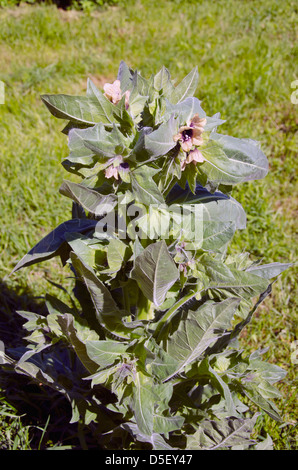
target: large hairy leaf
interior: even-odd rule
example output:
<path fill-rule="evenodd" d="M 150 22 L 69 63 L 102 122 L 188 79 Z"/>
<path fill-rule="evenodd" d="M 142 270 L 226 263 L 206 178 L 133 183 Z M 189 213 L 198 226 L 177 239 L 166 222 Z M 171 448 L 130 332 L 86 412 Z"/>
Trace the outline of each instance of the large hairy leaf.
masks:
<path fill-rule="evenodd" d="M 75 202 L 79 204 L 87 211 L 91 214 L 97 216 L 102 216 L 113 210 L 117 204 L 117 200 L 115 195 L 111 194 L 107 195 L 103 195 L 98 192 L 94 190 L 90 189 L 84 185 L 65 180 L 59 189 L 60 193 L 70 198 Z"/>
<path fill-rule="evenodd" d="M 163 437 L 159 434 L 154 432 L 150 435 L 145 434 L 141 432 L 137 425 L 133 423 L 127 422 L 128 423 L 121 424 L 120 427 L 125 430 L 129 432 L 135 439 L 141 442 L 145 442 L 151 444 L 153 450 L 171 450 L 176 449 L 167 444 Z"/>
<path fill-rule="evenodd" d="M 211 193 L 200 185 L 195 186 L 197 187 L 194 195 L 188 186 L 184 190 L 177 183 L 172 189 L 167 196 L 166 201 L 169 206 L 178 204 L 183 206 L 184 204 L 191 205 L 200 205 L 201 215 L 203 222 L 215 221 L 214 222 L 234 223 L 237 229 L 244 229 L 246 226 L 246 214 L 241 204 L 231 197 L 219 191 Z"/>
<path fill-rule="evenodd" d="M 167 344 L 167 351 L 169 355 L 178 362 L 178 368 L 170 375 L 165 379 L 168 380 L 175 375 L 182 372 L 186 366 L 190 364 L 201 356 L 207 348 L 224 335 L 226 331 L 231 325 L 231 321 L 239 304 L 239 299 L 232 298 L 225 301 L 216 303 L 211 302 L 207 302 L 200 307 L 196 312 L 189 311 L 186 318 L 181 320 L 178 329 L 170 338 Z"/>
<path fill-rule="evenodd" d="M 75 96 L 60 94 L 55 95 L 45 95 L 41 96 L 42 100 L 54 116 L 61 119 L 66 119 L 79 124 L 82 123 L 91 125 L 100 122 L 111 125 L 113 122 L 113 112 L 114 112 L 112 103 L 102 95 L 100 101 L 95 96 Z"/>
<path fill-rule="evenodd" d="M 179 124 L 183 125 L 193 118 L 195 114 L 198 114 L 200 118 L 205 118 L 207 113 L 202 109 L 201 103 L 197 98 L 193 97 L 189 97 L 182 101 L 177 104 L 173 104 L 166 100 L 166 107 L 165 112 L 162 119 L 166 120 L 173 116 L 177 117 Z"/>
<path fill-rule="evenodd" d="M 172 205 L 169 212 L 163 209 L 151 210 L 148 217 L 147 230 L 156 226 L 156 233 L 160 233 L 163 239 L 169 233 L 178 240 L 181 236 L 186 244 L 187 250 L 194 250 L 201 249 L 214 252 L 218 251 L 229 242 L 235 233 L 236 228 L 236 224 L 230 221 L 224 222 L 206 219 L 206 212 L 203 205 L 185 205 Z M 140 224 L 141 218 L 138 222 L 143 231 L 143 226 Z"/>
<path fill-rule="evenodd" d="M 105 285 L 95 274 L 93 270 L 83 262 L 79 256 L 72 252 L 71 257 L 72 262 L 77 274 L 84 283 L 89 293 L 96 311 L 97 319 L 100 324 L 118 336 L 123 338 L 127 337 L 128 330 L 123 324 L 121 320 L 123 313 L 120 311 L 109 290 Z"/>
<path fill-rule="evenodd" d="M 130 276 L 137 281 L 145 296 L 157 306 L 161 305 L 164 301 L 168 291 L 178 278 L 179 273 L 175 263 L 169 253 L 165 241 L 161 241 L 150 244 L 135 260 L 134 267 Z"/>
<path fill-rule="evenodd" d="M 43 261 L 47 260 L 55 256 L 59 255 L 59 251 L 64 243 L 66 242 L 66 233 L 83 233 L 95 228 L 97 221 L 88 219 L 73 219 L 59 225 L 58 227 L 51 232 L 32 248 L 18 263 L 13 270 L 12 273 L 24 267 Z"/>
<path fill-rule="evenodd" d="M 166 154 L 174 147 L 177 145 L 173 138 L 178 132 L 178 122 L 173 115 L 168 121 L 161 124 L 158 129 L 144 136 L 145 148 L 151 158 L 155 158 Z"/>
<path fill-rule="evenodd" d="M 201 422 L 199 427 L 195 434 L 188 436 L 187 443 L 187 449 L 200 450 L 209 450 L 224 449 L 242 445 L 246 446 L 251 445 L 256 441 L 251 440 L 251 436 L 258 414 L 256 414 L 251 418 L 225 418 L 219 421 L 211 420 L 205 420 Z"/>
<path fill-rule="evenodd" d="M 127 348 L 127 345 L 123 343 L 115 341 L 95 340 L 87 340 L 85 343 L 86 349 L 88 356 L 92 361 L 100 366 L 100 369 L 113 365 L 115 361 L 119 360 L 122 354 L 124 354 Z"/>
<path fill-rule="evenodd" d="M 77 355 L 82 363 L 91 374 L 96 372 L 97 368 L 97 362 L 92 359 L 87 352 L 86 347 L 89 338 L 96 336 L 95 332 L 91 330 L 86 326 L 81 325 L 77 322 L 76 322 L 72 314 L 67 313 L 62 314 L 64 315 L 57 315 L 56 320 L 60 326 L 62 331 L 74 349 Z"/>
<path fill-rule="evenodd" d="M 85 129 L 76 128 L 72 127 L 68 133 L 68 144 L 70 152 L 68 159 L 69 161 L 78 165 L 87 166 L 95 163 L 94 160 L 95 153 L 92 150 L 85 146 L 80 131 Z"/>
<path fill-rule="evenodd" d="M 169 432 L 180 429 L 184 421 L 184 418 L 178 414 L 175 416 L 170 416 L 168 412 L 169 403 L 168 403 L 172 395 L 173 387 L 171 383 L 163 384 L 156 384 L 151 377 L 147 376 L 138 371 L 135 375 L 133 394 L 131 405 L 134 411 L 135 418 L 139 431 L 149 437 L 156 433 L 167 436 Z"/>
<path fill-rule="evenodd" d="M 68 135 L 69 141 L 70 155 L 68 156 L 68 160 L 78 164 L 87 165 L 92 163 L 95 155 L 106 159 L 114 157 L 117 155 L 123 155 L 126 147 L 126 143 L 122 134 L 114 124 L 111 131 L 107 131 L 104 124 L 99 123 L 93 126 L 83 129 L 74 128 L 70 130 Z"/>
<path fill-rule="evenodd" d="M 248 380 L 242 387 L 243 393 L 255 404 L 263 410 L 273 419 L 278 422 L 282 421 L 279 410 L 277 408 L 274 402 L 272 402 L 269 398 L 281 399 L 281 395 L 276 393 L 271 397 L 266 396 L 266 390 L 264 386 L 264 383 L 260 384 L 256 383 L 251 383 L 250 384 Z M 277 392 L 277 390 L 275 387 L 274 391 Z"/>
<path fill-rule="evenodd" d="M 155 90 L 160 91 L 162 90 L 164 96 L 169 97 L 171 97 L 173 93 L 175 90 L 174 86 L 172 82 L 170 74 L 167 68 L 163 66 L 159 72 L 154 76 L 154 86 Z"/>
<path fill-rule="evenodd" d="M 201 257 L 202 269 L 208 277 L 208 280 L 205 287 L 222 293 L 223 295 L 240 297 L 244 299 L 249 299 L 266 291 L 269 285 L 269 281 L 249 272 L 239 270 L 234 268 L 230 268 L 221 261 L 213 259 L 207 254 L 206 254 Z"/>
<path fill-rule="evenodd" d="M 180 102 L 184 100 L 185 98 L 193 96 L 196 90 L 198 84 L 198 80 L 199 76 L 197 67 L 195 67 L 175 88 L 175 89 L 171 97 L 171 102 L 175 104 Z"/>
<path fill-rule="evenodd" d="M 154 426 L 154 431 L 161 434 L 166 435 L 171 431 L 180 430 L 183 425 L 184 421 L 184 418 L 178 414 L 176 414 L 173 416 L 164 416 L 161 414 L 155 413 L 154 416 L 154 421 L 153 428 Z"/>
<path fill-rule="evenodd" d="M 122 93 L 126 92 L 126 91 L 131 89 L 133 73 L 134 73 L 122 59 L 119 66 L 117 78 L 120 82 L 120 86 Z"/>
<path fill-rule="evenodd" d="M 242 182 L 264 178 L 268 171 L 268 162 L 266 157 L 259 147 L 256 142 L 249 139 L 240 139 L 212 132 L 206 147 L 202 147 L 201 151 L 206 161 L 201 166 L 201 171 L 207 175 L 209 181 L 219 184 L 232 185 Z"/>
<path fill-rule="evenodd" d="M 290 263 L 269 263 L 271 264 L 259 265 L 254 265 L 246 269 L 246 272 L 256 275 L 269 280 L 280 275 L 283 271 L 287 269 L 294 264 Z"/>
<path fill-rule="evenodd" d="M 153 432 L 154 414 L 154 405 L 158 403 L 159 397 L 154 392 L 152 385 L 152 379 L 151 379 L 140 372 L 136 372 L 135 378 L 131 406 L 134 412 L 134 416 L 138 427 L 141 433 L 151 436 Z"/>
<path fill-rule="evenodd" d="M 137 202 L 147 205 L 153 204 L 157 205 L 164 204 L 164 200 L 163 196 L 159 190 L 158 187 L 152 177 L 157 173 L 155 169 L 145 166 L 141 166 L 135 170 L 131 174 L 131 182 L 133 194 Z"/>
<path fill-rule="evenodd" d="M 201 249 L 209 251 L 214 251 L 218 250 L 227 244 L 232 238 L 235 232 L 236 228 L 235 224 L 230 222 L 226 223 L 218 222 L 204 222 L 203 227 L 203 231 L 201 243 Z"/>
<path fill-rule="evenodd" d="M 121 269 L 121 267 L 127 256 L 127 245 L 120 240 L 116 238 L 110 240 L 109 243 L 107 250 L 107 259 L 110 270 L 117 272 Z"/>

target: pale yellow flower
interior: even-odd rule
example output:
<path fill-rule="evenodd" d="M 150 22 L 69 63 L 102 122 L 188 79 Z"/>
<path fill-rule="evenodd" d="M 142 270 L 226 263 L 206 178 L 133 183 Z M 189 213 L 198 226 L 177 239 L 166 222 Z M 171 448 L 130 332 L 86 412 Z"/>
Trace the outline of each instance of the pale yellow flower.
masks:
<path fill-rule="evenodd" d="M 108 179 L 113 177 L 117 180 L 119 180 L 120 176 L 124 177 L 124 174 L 129 172 L 129 164 L 122 159 L 124 158 L 120 155 L 117 156 L 112 158 L 108 160 L 109 165 L 105 170 L 105 177 Z"/>
<path fill-rule="evenodd" d="M 189 152 L 193 146 L 199 146 L 203 144 L 202 134 L 207 121 L 205 118 L 199 118 L 197 113 L 191 120 L 187 121 L 186 125 L 179 128 L 178 134 L 173 137 L 174 141 L 177 142 L 179 141 L 182 149 L 185 152 Z"/>
<path fill-rule="evenodd" d="M 181 163 L 181 169 L 182 171 L 185 169 L 186 165 L 192 162 L 195 166 L 197 163 L 201 163 L 205 161 L 205 159 L 200 151 L 196 148 L 195 149 L 190 151 L 187 156 Z"/>
<path fill-rule="evenodd" d="M 132 93 L 128 90 L 124 93 L 125 97 L 125 108 L 128 109 L 129 107 L 129 103 L 130 93 Z"/>
<path fill-rule="evenodd" d="M 103 88 L 104 90 L 104 96 L 110 100 L 113 104 L 115 104 L 119 103 L 123 96 L 125 96 L 125 106 L 127 110 L 129 106 L 129 102 L 130 92 L 128 89 L 123 95 L 120 86 L 121 84 L 119 80 L 116 80 L 112 83 L 114 84 L 106 83 Z"/>
<path fill-rule="evenodd" d="M 106 83 L 103 88 L 105 93 L 103 94 L 114 104 L 116 104 L 121 100 L 122 96 L 120 85 L 120 81 L 118 80 L 116 80 L 112 83 L 114 84 Z"/>
<path fill-rule="evenodd" d="M 118 168 L 113 166 L 114 165 L 110 165 L 107 169 L 106 167 L 105 174 L 106 178 L 110 178 L 113 177 L 117 180 L 119 179 Z"/>

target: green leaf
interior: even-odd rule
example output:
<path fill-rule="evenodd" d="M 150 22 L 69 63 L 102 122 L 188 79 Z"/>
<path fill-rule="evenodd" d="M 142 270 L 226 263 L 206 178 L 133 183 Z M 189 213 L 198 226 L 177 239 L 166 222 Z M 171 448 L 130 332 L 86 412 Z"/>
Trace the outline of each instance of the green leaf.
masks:
<path fill-rule="evenodd" d="M 173 357 L 168 353 L 161 347 L 156 346 L 154 351 L 155 355 L 155 358 L 151 365 L 152 374 L 160 381 L 163 381 L 167 379 L 167 377 L 172 376 L 178 368 L 179 364 L 178 360 Z"/>
<path fill-rule="evenodd" d="M 91 214 L 97 216 L 102 216 L 108 213 L 114 209 L 117 204 L 117 200 L 116 196 L 112 194 L 104 195 L 81 184 L 80 184 L 65 180 L 59 189 L 60 193 L 70 198 L 75 202 L 79 204 L 87 211 Z"/>
<path fill-rule="evenodd" d="M 70 151 L 70 153 L 67 159 L 70 162 L 74 163 L 78 165 L 86 166 L 91 165 L 95 163 L 94 152 L 85 146 L 82 138 L 80 132 L 81 130 L 85 130 L 87 129 L 71 128 L 68 134 L 68 144 Z"/>
<path fill-rule="evenodd" d="M 236 228 L 236 226 L 232 223 L 212 222 L 204 223 L 203 228 L 203 233 L 202 240 L 201 249 L 214 252 L 218 250 L 224 246 L 233 238 Z"/>
<path fill-rule="evenodd" d="M 141 121 L 143 117 L 143 111 L 145 107 L 148 100 L 148 96 L 143 96 L 139 94 L 135 94 L 130 96 L 129 101 L 129 111 L 133 118 L 138 125 Z"/>
<path fill-rule="evenodd" d="M 43 261 L 47 260 L 55 256 L 59 255 L 59 251 L 64 243 L 66 242 L 66 234 L 75 232 L 82 233 L 95 229 L 97 221 L 88 219 L 73 219 L 59 225 L 58 227 L 51 232 L 33 247 L 18 263 L 15 267 L 12 272 L 13 273 L 22 268 Z"/>
<path fill-rule="evenodd" d="M 85 284 L 92 300 L 95 309 L 98 322 L 114 334 L 122 338 L 126 338 L 129 331 L 123 324 L 121 320 L 123 315 L 113 298 L 108 288 L 101 282 L 92 269 L 85 264 L 79 256 L 72 252 L 71 257 L 72 262 L 77 274 Z"/>
<path fill-rule="evenodd" d="M 264 440 L 263 440 L 258 443 L 255 447 L 254 450 L 274 450 L 274 447 L 272 439 L 269 434 Z"/>
<path fill-rule="evenodd" d="M 144 136 L 144 140 L 145 148 L 151 159 L 153 159 L 166 154 L 177 145 L 173 138 L 178 132 L 178 122 L 173 115 L 168 121 L 161 124 L 158 129 Z"/>
<path fill-rule="evenodd" d="M 160 91 L 162 91 L 164 96 L 169 97 L 171 97 L 173 93 L 175 90 L 173 83 L 172 83 L 170 74 L 168 70 L 168 69 L 163 66 L 159 72 L 154 76 L 154 86 L 155 90 Z"/>
<path fill-rule="evenodd" d="M 86 346 L 88 342 L 88 338 L 93 338 L 98 336 L 94 331 L 90 330 L 88 326 L 83 325 L 77 322 L 71 314 L 67 313 L 61 315 L 57 315 L 56 319 L 61 328 L 63 333 L 73 347 L 78 357 L 82 363 L 86 368 L 90 374 L 95 373 L 97 369 L 97 362 L 92 360 L 87 351 Z"/>
<path fill-rule="evenodd" d="M 207 121 L 204 127 L 204 131 L 209 131 L 213 130 L 216 131 L 217 127 L 218 126 L 226 122 L 225 120 L 220 119 L 220 113 L 217 113 L 210 117 L 206 115 L 206 119 Z"/>
<path fill-rule="evenodd" d="M 71 151 L 68 160 L 75 163 L 87 165 L 93 163 L 95 155 L 105 159 L 106 162 L 108 158 L 114 157 L 117 155 L 124 155 L 126 151 L 126 142 L 122 134 L 114 124 L 112 130 L 108 132 L 103 124 L 100 123 L 86 129 L 79 129 L 75 128 L 70 130 L 69 135 L 69 147 Z"/>
<path fill-rule="evenodd" d="M 177 414 L 173 416 L 164 416 L 160 414 L 160 415 L 155 413 L 154 416 L 154 425 L 153 423 L 154 432 L 161 434 L 167 435 L 168 433 L 176 430 L 180 430 L 182 427 L 185 419 Z"/>
<path fill-rule="evenodd" d="M 118 71 L 117 78 L 120 82 L 120 87 L 123 94 L 126 91 L 131 89 L 132 83 L 132 79 L 134 72 L 128 67 L 126 63 L 122 60 L 120 63 Z"/>
<path fill-rule="evenodd" d="M 186 245 L 186 250 L 196 250 L 200 249 L 215 252 L 219 250 L 229 242 L 235 233 L 236 227 L 234 222 L 227 222 L 213 221 L 206 220 L 206 212 L 203 205 L 200 206 L 196 205 L 185 204 L 181 205 L 174 205 L 170 206 L 168 212 L 164 209 L 156 209 L 155 211 L 150 208 L 150 219 L 147 224 L 150 228 L 156 226 L 156 233 L 161 234 L 161 228 L 164 227 L 165 233 L 170 233 L 172 237 L 179 239 L 181 236 Z M 141 223 L 142 218 L 137 222 L 143 230 Z M 156 222 L 154 223 L 153 217 L 155 217 Z M 168 232 L 165 231 L 167 228 Z"/>
<path fill-rule="evenodd" d="M 230 388 L 229 384 L 227 384 L 223 378 L 213 369 L 209 366 L 209 371 L 211 374 L 211 381 L 214 386 L 219 390 L 225 401 L 225 409 L 229 416 L 238 417 L 239 413 L 237 412 L 233 397 Z"/>
<path fill-rule="evenodd" d="M 197 431 L 192 435 L 188 436 L 187 441 L 187 449 L 200 450 L 210 450 L 223 449 L 241 445 L 250 445 L 254 443 L 251 436 L 258 414 L 256 414 L 251 418 L 225 418 L 219 421 L 211 420 L 205 420 L 201 422 Z"/>
<path fill-rule="evenodd" d="M 41 383 L 50 387 L 52 387 L 57 390 L 58 387 L 63 394 L 62 390 L 62 387 L 60 387 L 56 384 L 51 376 L 43 371 L 42 369 L 33 363 L 28 361 L 29 362 L 24 362 L 19 365 L 16 364 L 16 372 L 23 374 L 32 378 L 37 382 L 40 384 Z"/>
<path fill-rule="evenodd" d="M 92 96 L 74 96 L 62 94 L 52 95 L 42 95 L 41 98 L 51 113 L 57 118 L 70 120 L 72 122 L 80 124 L 82 123 L 91 125 L 100 122 L 111 125 L 113 122 L 113 104 L 98 91 L 98 97 Z"/>
<path fill-rule="evenodd" d="M 226 346 L 230 343 L 230 341 L 237 337 L 250 321 L 254 313 L 257 309 L 258 307 L 265 299 L 271 292 L 272 288 L 270 283 L 265 290 L 260 294 L 258 299 L 256 303 L 255 303 L 253 307 L 242 321 L 237 324 L 232 332 L 224 338 L 223 339 L 223 343 L 221 346 L 222 348 Z"/>
<path fill-rule="evenodd" d="M 190 119 L 194 117 L 195 114 L 198 114 L 200 118 L 205 118 L 207 113 L 202 109 L 201 103 L 197 98 L 193 97 L 189 97 L 182 101 L 177 104 L 173 104 L 166 100 L 166 105 L 165 112 L 163 116 L 163 120 L 167 120 L 173 115 L 176 117 L 180 125 L 185 125 Z"/>
<path fill-rule="evenodd" d="M 93 340 L 86 340 L 85 343 L 86 349 L 88 356 L 92 361 L 100 366 L 100 369 L 111 366 L 122 357 L 120 356 L 125 353 L 128 346 L 125 344 L 117 341 Z"/>
<path fill-rule="evenodd" d="M 204 223 L 213 222 L 234 223 L 237 229 L 244 229 L 246 226 L 246 214 L 241 204 L 231 197 L 219 191 L 211 193 L 206 189 L 199 185 L 197 185 L 195 195 L 187 186 L 184 190 L 177 183 L 167 195 L 166 202 L 169 206 L 177 204 L 181 205 L 185 204 L 192 205 L 200 204 L 201 216 Z"/>
<path fill-rule="evenodd" d="M 178 270 L 175 263 L 169 253 L 165 242 L 163 241 L 150 244 L 135 260 L 134 267 L 131 273 L 131 277 L 137 281 L 145 296 L 157 306 L 161 305 L 165 300 L 167 292 L 176 281 L 179 276 Z"/>
<path fill-rule="evenodd" d="M 136 70 L 133 75 L 132 78 L 132 82 L 131 95 L 134 95 L 134 93 L 139 94 L 144 96 L 148 96 L 150 101 L 155 93 L 154 86 L 154 79 L 153 74 L 148 80 L 141 76 L 139 72 Z"/>
<path fill-rule="evenodd" d="M 160 434 L 156 433 L 153 432 L 151 435 L 147 435 L 141 432 L 137 425 L 129 422 L 122 424 L 119 427 L 127 431 L 137 440 L 141 442 L 145 442 L 151 444 L 153 450 L 171 450 L 176 449 L 167 444 L 166 442 Z"/>
<path fill-rule="evenodd" d="M 246 269 L 246 272 L 256 275 L 269 280 L 280 275 L 283 271 L 294 265 L 291 263 L 269 263 L 271 264 L 259 265 L 256 266 L 254 265 Z"/>
<path fill-rule="evenodd" d="M 180 102 L 184 100 L 185 98 L 193 96 L 197 88 L 199 75 L 197 67 L 195 67 L 176 87 L 171 97 L 171 102 L 175 104 Z"/>
<path fill-rule="evenodd" d="M 279 411 L 276 407 L 274 403 L 273 403 L 268 399 L 264 397 L 261 391 L 256 383 L 250 383 L 246 382 L 242 389 L 244 393 L 252 402 L 258 406 L 263 410 L 273 419 L 278 422 L 282 421 Z"/>
<path fill-rule="evenodd" d="M 165 203 L 164 199 L 155 182 L 152 177 L 156 174 L 157 170 L 144 165 L 139 167 L 131 173 L 131 182 L 133 194 L 137 202 L 147 205 L 154 204 L 160 205 Z"/>
<path fill-rule="evenodd" d="M 43 322 L 44 318 L 43 316 L 32 312 L 23 311 L 17 310 L 16 313 L 27 320 L 27 321 L 21 326 L 28 331 L 33 331 L 36 329 L 38 329 L 39 325 Z"/>
<path fill-rule="evenodd" d="M 84 237 L 83 235 L 76 233 L 68 233 L 65 237 L 68 244 L 73 252 L 80 256 L 84 263 L 91 267 L 94 267 L 95 263 L 96 250 L 90 247 L 90 238 Z"/>
<path fill-rule="evenodd" d="M 107 258 L 109 267 L 111 270 L 116 272 L 120 270 L 122 265 L 126 258 L 127 249 L 127 245 L 120 240 L 118 239 L 111 239 L 108 246 L 107 253 Z"/>
<path fill-rule="evenodd" d="M 136 423 L 141 433 L 151 436 L 153 432 L 154 416 L 154 410 L 155 404 L 159 402 L 159 397 L 154 392 L 153 384 L 152 379 L 139 372 L 138 371 L 135 375 L 134 385 L 132 398 L 131 402 L 131 406 L 133 410 Z"/>
<path fill-rule="evenodd" d="M 284 369 L 274 364 L 272 364 L 266 361 L 261 360 L 258 356 L 256 351 L 250 356 L 249 361 L 249 369 L 255 372 L 264 380 L 265 380 L 271 384 L 273 384 L 285 378 L 287 373 Z"/>
<path fill-rule="evenodd" d="M 168 380 L 177 374 L 181 373 L 185 368 L 189 364 L 201 357 L 205 350 L 221 337 L 225 335 L 227 329 L 231 327 L 231 321 L 239 304 L 239 300 L 231 298 L 225 301 L 214 303 L 210 301 L 202 305 L 196 312 L 188 311 L 187 317 L 181 320 L 178 329 L 170 338 L 167 344 L 167 353 L 178 362 L 178 368 L 170 375 L 165 379 Z"/>
<path fill-rule="evenodd" d="M 266 157 L 260 149 L 255 141 L 248 139 L 240 139 L 211 132 L 209 140 L 205 147 L 201 147 L 201 151 L 206 161 L 200 166 L 200 170 L 207 175 L 209 181 L 219 184 L 232 185 L 242 182 L 264 178 L 268 171 L 268 162 Z"/>
<path fill-rule="evenodd" d="M 223 296 L 227 295 L 229 296 L 240 297 L 244 299 L 249 299 L 264 292 L 268 287 L 269 282 L 265 279 L 245 271 L 240 271 L 234 268 L 230 268 L 221 261 L 212 259 L 209 255 L 205 254 L 199 259 L 202 264 L 203 270 L 209 278 L 205 287 L 222 293 Z"/>

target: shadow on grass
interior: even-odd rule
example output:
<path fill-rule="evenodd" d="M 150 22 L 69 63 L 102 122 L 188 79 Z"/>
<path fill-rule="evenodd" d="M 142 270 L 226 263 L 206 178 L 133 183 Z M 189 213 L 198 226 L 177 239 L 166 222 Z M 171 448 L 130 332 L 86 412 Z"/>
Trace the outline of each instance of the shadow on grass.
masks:
<path fill-rule="evenodd" d="M 22 426 L 32 426 L 30 435 L 32 439 L 30 444 L 32 449 L 44 448 L 56 445 L 71 445 L 73 450 L 80 448 L 77 425 L 69 423 L 71 416 L 71 408 L 69 402 L 59 393 L 47 387 L 36 384 L 28 377 L 18 374 L 8 368 L 0 367 L 0 398 L 13 407 L 22 418 Z M 25 320 L 15 312 L 21 310 L 29 311 L 44 315 L 48 312 L 42 299 L 36 299 L 28 292 L 19 293 L 9 288 L 6 283 L 0 280 L 0 340 L 5 344 L 5 350 L 26 346 L 26 330 L 22 328 Z M 41 444 L 40 440 L 42 435 L 41 429 L 37 430 L 37 426 L 42 429 L 47 428 Z M 1 430 L 1 400 L 0 402 L 0 432 Z"/>
<path fill-rule="evenodd" d="M 37 5 L 41 4 L 50 5 L 56 5 L 58 9 L 67 10 L 73 8 L 79 8 L 81 2 L 78 0 L 77 1 L 73 0 L 31 0 L 26 1 L 24 2 L 32 5 L 33 3 Z M 105 5 L 113 5 L 118 2 L 114 0 L 102 0 L 100 1 L 92 0 L 88 3 L 94 4 L 97 8 L 102 7 Z M 21 0 L 19 1 L 15 1 L 15 6 L 20 6 L 21 2 Z"/>

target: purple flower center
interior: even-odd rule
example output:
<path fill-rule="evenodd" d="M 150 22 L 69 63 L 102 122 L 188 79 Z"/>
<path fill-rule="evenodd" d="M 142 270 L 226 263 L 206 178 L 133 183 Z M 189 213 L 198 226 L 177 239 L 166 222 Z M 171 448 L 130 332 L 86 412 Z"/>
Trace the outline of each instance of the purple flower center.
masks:
<path fill-rule="evenodd" d="M 193 130 L 191 129 L 186 129 L 188 130 L 184 130 L 182 133 L 183 138 L 183 142 L 185 142 L 193 138 Z"/>
<path fill-rule="evenodd" d="M 129 170 L 129 164 L 126 162 L 124 162 L 120 164 L 121 169 L 127 170 L 128 168 Z"/>

